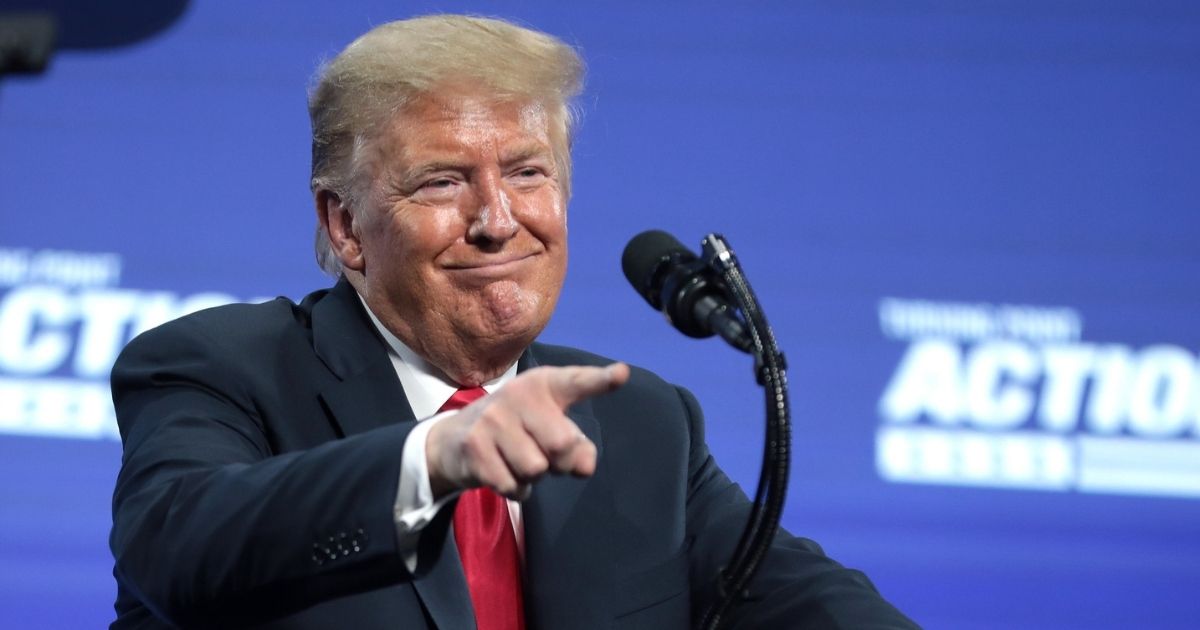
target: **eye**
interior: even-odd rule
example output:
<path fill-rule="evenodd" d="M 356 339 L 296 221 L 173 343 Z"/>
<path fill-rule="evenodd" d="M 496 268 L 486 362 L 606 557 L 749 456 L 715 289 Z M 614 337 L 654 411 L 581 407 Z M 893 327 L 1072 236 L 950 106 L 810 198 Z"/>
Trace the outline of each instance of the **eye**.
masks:
<path fill-rule="evenodd" d="M 449 176 L 438 176 L 430 179 L 419 184 L 412 196 L 415 200 L 431 203 L 441 203 L 448 202 L 454 199 L 459 189 L 460 180 Z"/>
<path fill-rule="evenodd" d="M 422 184 L 421 188 L 443 189 L 448 188 L 456 184 L 451 178 L 442 178 L 438 178 Z"/>
<path fill-rule="evenodd" d="M 545 180 L 546 176 L 544 169 L 534 165 L 527 165 L 514 170 L 509 177 L 514 184 L 521 187 L 537 187 Z"/>

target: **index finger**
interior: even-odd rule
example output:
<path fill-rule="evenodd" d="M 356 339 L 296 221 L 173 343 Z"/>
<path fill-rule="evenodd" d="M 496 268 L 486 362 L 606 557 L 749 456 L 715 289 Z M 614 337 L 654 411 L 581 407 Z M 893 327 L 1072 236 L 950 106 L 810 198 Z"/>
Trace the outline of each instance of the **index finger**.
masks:
<path fill-rule="evenodd" d="M 629 368 L 625 363 L 616 362 L 603 367 L 591 366 L 572 366 L 552 368 L 548 378 L 548 385 L 554 398 L 564 410 L 574 403 L 587 398 L 612 391 L 618 388 L 628 380 L 630 373 Z"/>

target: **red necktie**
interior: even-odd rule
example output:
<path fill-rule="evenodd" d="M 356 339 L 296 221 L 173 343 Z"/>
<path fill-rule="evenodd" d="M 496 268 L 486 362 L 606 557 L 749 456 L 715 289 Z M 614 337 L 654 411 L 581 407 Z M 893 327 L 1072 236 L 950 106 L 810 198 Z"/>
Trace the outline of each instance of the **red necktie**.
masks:
<path fill-rule="evenodd" d="M 512 524 L 505 499 L 488 488 L 475 488 L 464 492 L 459 498 L 453 518 L 455 540 L 465 572 L 479 630 L 523 630 L 525 626 L 519 556 Z M 457 410 L 486 395 L 486 391 L 478 387 L 457 390 L 438 411 Z"/>

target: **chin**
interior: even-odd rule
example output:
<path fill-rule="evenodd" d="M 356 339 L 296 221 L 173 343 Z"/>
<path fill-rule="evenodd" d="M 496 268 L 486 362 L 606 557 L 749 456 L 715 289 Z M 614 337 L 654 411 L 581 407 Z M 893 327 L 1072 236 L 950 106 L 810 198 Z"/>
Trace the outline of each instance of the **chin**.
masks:
<path fill-rule="evenodd" d="M 497 343 L 520 343 L 526 346 L 539 334 L 546 324 L 546 319 L 535 313 L 522 313 L 503 320 L 493 320 L 480 327 L 481 336 Z"/>
<path fill-rule="evenodd" d="M 479 315 L 487 322 L 487 328 L 494 328 L 498 331 L 520 329 L 535 323 L 541 318 L 545 299 L 541 293 L 527 290 L 512 281 L 493 282 L 479 292 L 480 309 Z"/>

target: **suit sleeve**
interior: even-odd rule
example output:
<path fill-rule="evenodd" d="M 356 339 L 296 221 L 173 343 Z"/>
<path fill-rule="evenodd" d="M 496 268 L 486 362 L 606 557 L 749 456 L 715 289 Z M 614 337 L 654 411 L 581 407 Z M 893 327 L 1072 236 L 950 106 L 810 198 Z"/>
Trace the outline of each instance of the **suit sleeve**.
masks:
<path fill-rule="evenodd" d="M 184 320 L 142 335 L 128 346 L 116 363 L 112 376 L 113 396 L 125 448 L 113 501 L 113 527 L 110 539 L 117 579 L 156 615 L 178 626 L 240 626 L 291 612 L 318 601 L 394 583 L 409 577 L 396 547 L 392 507 L 396 495 L 402 446 L 410 426 L 394 425 L 306 450 L 274 456 L 249 388 L 256 375 L 246 373 L 204 330 Z"/>
<path fill-rule="evenodd" d="M 913 629 L 918 627 L 883 598 L 863 573 L 844 567 L 824 554 L 816 543 L 780 530 L 771 549 L 749 585 L 749 595 L 726 614 L 724 628 L 806 628 L 872 630 Z M 750 513 L 751 503 L 742 491 L 717 466 L 708 450 L 704 437 L 702 413 L 695 398 L 686 390 L 678 390 L 690 422 L 689 487 L 687 501 L 687 534 L 691 547 L 691 581 L 694 586 L 692 619 L 699 620 L 717 597 L 715 576 L 730 557 Z"/>

